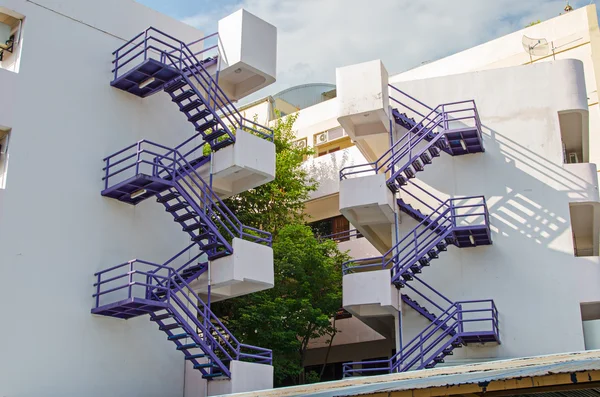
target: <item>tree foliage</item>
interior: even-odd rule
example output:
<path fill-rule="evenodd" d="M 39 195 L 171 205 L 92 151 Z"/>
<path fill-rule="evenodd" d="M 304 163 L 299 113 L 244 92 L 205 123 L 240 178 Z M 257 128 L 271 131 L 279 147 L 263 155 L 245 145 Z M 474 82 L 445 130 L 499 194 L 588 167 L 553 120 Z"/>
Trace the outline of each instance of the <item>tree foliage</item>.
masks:
<path fill-rule="evenodd" d="M 303 371 L 305 355 L 310 339 L 335 334 L 331 319 L 341 306 L 341 283 L 342 278 L 341 265 L 347 258 L 346 254 L 340 252 L 335 242 L 328 240 L 319 242 L 308 225 L 291 224 L 281 228 L 275 237 L 273 245 L 275 269 L 275 286 L 271 289 L 226 301 L 218 305 L 218 313 L 226 323 L 227 327 L 244 343 L 260 346 L 267 346 L 273 350 L 276 384 L 280 385 L 286 381 L 299 382 Z"/>
<path fill-rule="evenodd" d="M 245 225 L 256 227 L 273 233 L 274 270 L 275 288 L 220 302 L 212 308 L 225 324 L 242 343 L 267 347 L 273 349 L 276 385 L 288 382 L 298 383 L 302 377 L 305 354 L 310 339 L 326 335 L 336 335 L 330 320 L 341 306 L 341 265 L 347 258 L 332 241 L 319 241 L 314 235 L 311 228 L 303 224 L 304 202 L 309 199 L 310 192 L 316 190 L 317 184 L 301 166 L 306 157 L 313 154 L 312 149 L 295 145 L 295 135 L 292 128 L 297 117 L 289 116 L 284 119 L 278 119 L 273 127 L 276 150 L 276 176 L 273 181 L 226 200 L 227 205 Z"/>
<path fill-rule="evenodd" d="M 243 224 L 256 227 L 263 230 L 275 233 L 282 227 L 288 224 L 302 222 L 304 202 L 309 199 L 309 193 L 317 189 L 317 184 L 300 165 L 306 157 L 313 154 L 312 148 L 308 147 L 301 148 L 294 143 L 295 135 L 292 128 L 296 118 L 295 114 L 284 118 L 277 119 L 273 128 L 276 151 L 276 176 L 274 181 L 242 193 L 225 201 L 226 205 L 233 211 Z"/>

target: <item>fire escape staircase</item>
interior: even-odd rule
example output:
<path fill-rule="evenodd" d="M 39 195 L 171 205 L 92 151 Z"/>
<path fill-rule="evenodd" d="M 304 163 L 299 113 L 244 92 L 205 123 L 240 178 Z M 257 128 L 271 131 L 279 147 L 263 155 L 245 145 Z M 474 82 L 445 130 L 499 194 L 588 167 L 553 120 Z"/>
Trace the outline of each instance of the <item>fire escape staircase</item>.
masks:
<path fill-rule="evenodd" d="M 453 302 L 420 279 L 419 274 L 452 245 L 461 248 L 492 244 L 487 204 L 483 196 L 452 198 L 443 201 L 415 182 L 416 174 L 422 171 L 444 152 L 451 155 L 462 155 L 484 151 L 481 135 L 481 125 L 473 100 L 441 105 L 431 110 L 419 123 L 396 110 L 392 111 L 395 121 L 407 130 L 406 134 L 401 138 L 376 162 L 369 164 L 376 173 L 382 172 L 387 175 L 387 186 L 394 194 L 402 191 L 430 210 L 428 215 L 400 198 L 396 200 L 400 210 L 418 222 L 417 226 L 398 241 L 396 245 L 379 258 L 368 258 L 349 261 L 343 265 L 344 274 L 380 269 L 390 269 L 392 283 L 398 288 L 408 288 L 422 300 L 435 307 L 436 314 L 408 294 L 401 294 L 403 303 L 430 321 L 429 325 L 390 359 L 365 362 L 348 363 L 344 365 L 344 376 L 367 375 L 371 372 L 403 372 L 409 370 L 431 368 L 440 363 L 457 348 L 470 343 L 500 342 L 497 310 L 492 300 Z M 364 164 L 341 170 L 341 178 L 362 172 L 353 169 L 365 169 Z M 442 306 L 420 291 L 424 285 L 428 293 L 442 300 Z M 416 113 L 414 109 L 390 97 L 390 99 Z M 424 106 L 421 102 L 392 87 L 396 91 Z M 410 282 L 420 284 L 418 289 Z M 366 368 L 355 368 L 365 364 Z"/>
<path fill-rule="evenodd" d="M 153 196 L 190 237 L 191 244 L 162 265 L 137 259 L 96 273 L 93 314 L 127 319 L 147 314 L 176 346 L 205 378 L 230 377 L 229 364 L 232 360 L 244 360 L 266 364 L 272 364 L 272 350 L 241 344 L 210 310 L 210 285 L 206 304 L 189 285 L 208 270 L 208 262 L 233 254 L 232 239 L 238 238 L 270 246 L 273 241 L 269 233 L 242 224 L 197 170 L 211 160 L 211 154 L 206 154 L 206 144 L 213 152 L 235 143 L 235 129 L 242 128 L 272 141 L 272 132 L 242 117 L 204 67 L 217 61 L 213 58 L 199 61 L 186 44 L 153 28 L 149 28 L 114 52 L 112 86 L 141 97 L 146 97 L 161 90 L 167 92 L 194 127 L 195 134 L 173 149 L 144 139 L 105 158 L 103 196 L 134 205 Z M 180 266 L 174 267 L 175 262 L 183 260 L 185 254 L 193 257 Z"/>

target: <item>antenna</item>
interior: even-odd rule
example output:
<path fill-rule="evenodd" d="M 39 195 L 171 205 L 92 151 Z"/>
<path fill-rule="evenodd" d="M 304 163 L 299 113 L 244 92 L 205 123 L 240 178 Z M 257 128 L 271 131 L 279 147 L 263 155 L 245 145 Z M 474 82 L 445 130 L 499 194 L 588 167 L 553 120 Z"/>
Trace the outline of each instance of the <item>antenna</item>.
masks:
<path fill-rule="evenodd" d="M 523 35 L 522 41 L 523 47 L 526 52 L 530 55 L 530 60 L 532 64 L 533 60 L 533 56 L 544 56 L 548 55 L 550 51 L 548 41 L 545 39 L 534 39 Z"/>

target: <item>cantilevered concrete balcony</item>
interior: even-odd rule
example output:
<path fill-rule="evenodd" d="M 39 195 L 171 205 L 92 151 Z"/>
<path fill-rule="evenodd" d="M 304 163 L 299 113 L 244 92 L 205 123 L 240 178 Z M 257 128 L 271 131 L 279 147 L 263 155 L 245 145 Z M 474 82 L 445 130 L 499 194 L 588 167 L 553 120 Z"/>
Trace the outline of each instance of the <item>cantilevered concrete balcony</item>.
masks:
<path fill-rule="evenodd" d="M 349 312 L 378 333 L 387 338 L 393 338 L 397 317 L 401 308 L 399 291 L 391 282 L 391 273 L 389 269 L 350 273 L 343 276 L 343 307 Z"/>
<path fill-rule="evenodd" d="M 273 180 L 275 176 L 275 144 L 263 138 L 238 129 L 235 134 L 236 138 L 236 143 L 213 153 L 212 172 L 212 189 L 220 198 L 224 199 L 262 185 Z M 210 179 L 211 163 L 207 162 L 195 171 L 206 181 Z"/>
<path fill-rule="evenodd" d="M 362 177 L 345 179 L 340 182 L 340 211 L 359 232 L 363 235 L 383 254 L 392 247 L 392 232 L 395 220 L 394 203 L 394 196 L 386 185 L 386 179 L 384 173 Z"/>
<path fill-rule="evenodd" d="M 271 247 L 240 239 L 235 237 L 232 242 L 233 254 L 210 262 L 209 271 L 202 274 L 191 286 L 201 297 L 205 298 L 208 290 L 210 276 L 211 301 L 218 301 L 248 294 L 272 288 L 274 284 L 273 252 Z"/>
<path fill-rule="evenodd" d="M 390 129 L 389 108 L 388 75 L 387 71 L 379 59 L 377 60 L 336 69 L 338 112 L 338 121 L 353 140 L 358 148 L 369 161 L 373 161 L 380 157 L 390 146 Z"/>

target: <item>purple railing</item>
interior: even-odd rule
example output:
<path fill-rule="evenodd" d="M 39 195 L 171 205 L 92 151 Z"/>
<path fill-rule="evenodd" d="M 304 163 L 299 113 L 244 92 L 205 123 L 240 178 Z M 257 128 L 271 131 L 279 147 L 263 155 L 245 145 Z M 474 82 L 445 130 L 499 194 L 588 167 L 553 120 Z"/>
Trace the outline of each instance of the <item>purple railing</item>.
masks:
<path fill-rule="evenodd" d="M 150 27 L 136 36 L 113 52 L 115 59 L 111 62 L 115 65 L 112 70 L 115 80 L 130 70 L 124 67 L 136 65 L 149 59 L 153 59 L 159 62 L 172 67 L 182 74 L 183 78 L 190 78 L 202 88 L 202 92 L 193 84 L 189 84 L 203 102 L 213 113 L 220 125 L 228 134 L 230 139 L 236 141 L 231 129 L 240 128 L 254 133 L 273 142 L 273 131 L 268 128 L 242 116 L 238 110 L 206 69 L 202 61 L 197 58 L 198 55 L 217 47 L 217 45 L 195 52 L 191 50 L 189 45 L 157 29 Z M 214 37 L 216 33 L 190 43 L 190 45 L 195 45 L 209 38 Z"/>
<path fill-rule="evenodd" d="M 356 229 L 351 229 L 351 230 L 335 233 L 323 236 L 317 236 L 320 241 L 328 240 L 332 240 L 339 243 L 340 242 L 349 241 L 350 239 L 361 238 L 364 236 Z"/>
<path fill-rule="evenodd" d="M 258 243 L 272 245 L 272 237 L 270 233 L 243 224 L 215 193 L 185 157 L 177 150 L 145 140 L 141 140 L 105 158 L 104 177 L 105 189 L 118 183 L 121 179 L 142 174 L 148 175 L 162 180 L 166 184 L 170 184 L 178 189 L 182 196 L 187 197 L 191 206 L 195 207 L 196 212 L 214 224 L 216 223 L 231 237 L 237 237 Z M 228 242 L 221 237 L 221 241 L 227 248 L 231 248 Z M 197 149 L 193 149 L 187 153 L 195 153 Z M 119 181 L 110 180 L 119 176 Z"/>
<path fill-rule="evenodd" d="M 442 104 L 433 109 L 419 122 L 392 145 L 380 158 L 373 162 L 345 167 L 340 170 L 340 180 L 353 176 L 368 174 L 386 173 L 391 179 L 403 171 L 440 139 L 446 139 L 445 135 L 455 129 L 456 125 L 468 122 L 477 126 L 479 135 L 481 124 L 474 100 L 469 100 Z M 399 104 L 403 104 L 391 97 L 389 98 Z M 402 105 L 410 109 L 410 107 Z"/>
<path fill-rule="evenodd" d="M 454 302 L 433 322 L 401 348 L 402 349 L 388 360 L 378 360 L 347 363 L 343 365 L 344 376 L 351 376 L 355 374 L 363 375 L 369 372 L 403 372 L 413 369 L 423 369 L 445 350 L 454 343 L 462 343 L 474 335 L 480 336 L 488 335 L 499 343 L 499 335 L 498 312 L 493 300 L 475 300 Z M 354 368 L 359 365 L 368 365 L 372 368 Z"/>
<path fill-rule="evenodd" d="M 174 268 L 141 260 L 135 259 L 96 273 L 97 281 L 94 285 L 97 291 L 93 296 L 96 302 L 96 309 L 104 305 L 99 302 L 103 297 L 112 303 L 125 299 L 139 298 L 163 303 L 177 318 L 180 323 L 187 323 L 187 330 L 196 329 L 200 331 L 191 333 L 191 338 L 205 346 L 208 344 L 212 349 L 230 360 L 249 360 L 260 363 L 272 364 L 272 350 L 240 343 L 236 337 L 232 334 Z M 114 286 L 110 284 L 125 278 L 125 283 Z M 216 361 L 220 359 L 214 354 L 210 357 Z M 226 367 L 221 363 L 222 370 L 227 371 Z M 119 273 L 115 276 L 111 276 L 115 272 Z M 194 308 L 193 312 L 190 307 Z"/>
<path fill-rule="evenodd" d="M 392 281 L 397 281 L 407 270 L 445 238 L 449 236 L 455 230 L 466 227 L 471 227 L 476 223 L 487 227 L 489 223 L 489 214 L 484 196 L 471 196 L 462 198 L 452 198 L 445 201 L 399 241 L 393 247 L 380 257 L 356 259 L 345 262 L 342 267 L 344 274 L 357 271 L 376 270 L 392 268 Z"/>

